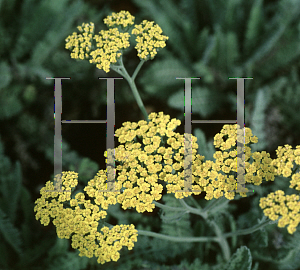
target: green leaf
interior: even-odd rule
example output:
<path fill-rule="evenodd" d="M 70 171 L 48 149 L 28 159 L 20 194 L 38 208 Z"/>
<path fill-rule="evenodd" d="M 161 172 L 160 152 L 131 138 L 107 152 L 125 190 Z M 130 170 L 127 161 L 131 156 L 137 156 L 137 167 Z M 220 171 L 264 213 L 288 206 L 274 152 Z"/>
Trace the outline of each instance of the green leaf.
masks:
<path fill-rule="evenodd" d="M 6 215 L 4 211 L 1 208 L 0 211 L 0 231 L 7 243 L 9 243 L 12 248 L 20 255 L 22 254 L 22 250 L 21 246 L 22 244 L 21 235 L 19 231 L 14 225 L 11 221 Z"/>
<path fill-rule="evenodd" d="M 8 215 L 9 219 L 13 222 L 15 221 L 18 204 L 19 197 L 22 183 L 21 166 L 18 160 L 14 169 L 10 161 L 4 154 L 4 148 L 2 143 L 0 140 L 0 187 L 1 191 L 0 192 L 2 195 L 0 207 L 2 207 L 3 211 Z"/>
<path fill-rule="evenodd" d="M 9 264 L 8 260 L 9 256 L 7 246 L 5 241 L 3 241 L 3 237 L 0 237 L 0 264 L 2 267 L 6 267 L 3 269 L 8 269 L 8 262 Z"/>
<path fill-rule="evenodd" d="M 257 44 L 257 42 L 261 33 L 262 28 L 263 24 L 263 1 L 261 0 L 256 0 L 253 4 L 253 5 L 251 9 L 250 16 L 247 24 L 247 28 L 244 45 L 245 49 L 245 50 L 248 54 Z"/>
<path fill-rule="evenodd" d="M 189 214 L 186 213 L 184 214 L 164 209 L 164 215 L 162 221 L 160 233 L 173 236 L 184 237 L 192 237 L 193 232 L 191 226 Z M 168 260 L 168 258 L 174 258 L 175 256 L 188 251 L 192 247 L 192 243 L 172 243 L 172 246 L 168 241 L 164 241 L 159 239 L 153 239 L 151 243 L 152 249 L 156 250 L 166 249 L 167 253 L 161 252 L 155 255 L 158 259 L 159 257 L 159 261 L 164 262 Z M 166 194 L 163 196 L 163 200 L 167 206 L 176 207 L 182 207 L 179 201 L 173 196 L 175 195 Z"/>
<path fill-rule="evenodd" d="M 82 257 L 78 256 L 79 252 L 68 252 L 54 259 L 52 259 L 47 268 L 49 270 L 81 270 L 86 269 L 87 266 L 90 259 L 86 257 Z"/>
<path fill-rule="evenodd" d="M 241 7 L 241 0 L 230 0 L 225 2 L 227 2 L 226 10 L 225 12 L 224 25 L 226 26 L 225 29 L 232 30 L 233 30 L 236 28 L 236 24 L 237 20 L 238 20 L 236 15 Z"/>
<path fill-rule="evenodd" d="M 232 71 L 236 64 L 238 59 L 240 58 L 239 51 L 238 41 L 237 36 L 235 32 L 228 32 L 226 36 L 226 63 L 228 71 Z"/>
<path fill-rule="evenodd" d="M 82 159 L 79 165 L 78 174 L 82 181 L 84 181 L 86 184 L 88 180 L 92 179 L 99 169 L 99 167 L 97 163 L 93 161 L 86 157 Z"/>
<path fill-rule="evenodd" d="M 172 58 L 153 62 L 151 66 L 147 69 L 147 73 L 139 80 L 145 87 L 145 91 L 154 96 L 161 97 L 162 91 L 166 86 L 170 86 L 181 85 L 181 92 L 184 93 L 184 80 L 175 79 L 176 77 L 181 78 L 190 77 L 191 75 L 188 69 L 182 64 L 180 60 Z M 155 78 L 155 80 L 152 79 Z"/>
<path fill-rule="evenodd" d="M 29 76 L 31 80 L 35 80 L 37 76 L 37 78 L 39 78 L 42 83 L 50 85 L 51 84 L 53 84 L 53 82 L 52 80 L 48 80 L 44 79 L 47 77 L 50 77 L 48 78 L 54 77 L 53 72 L 39 65 L 33 66 L 29 65 L 28 67 L 30 71 L 29 74 Z"/>
<path fill-rule="evenodd" d="M 202 80 L 206 83 L 210 84 L 214 82 L 214 78 L 213 74 L 209 68 L 205 63 L 207 60 L 211 51 L 210 47 L 211 48 L 213 48 L 211 44 L 210 44 L 206 47 L 208 47 L 205 52 L 202 60 L 194 64 L 194 66 L 193 66 L 196 72 L 200 75 L 201 79 Z"/>
<path fill-rule="evenodd" d="M 256 50 L 247 61 L 247 62 L 243 64 L 244 68 L 246 68 L 246 69 L 250 66 L 252 66 L 258 63 L 263 59 L 267 59 L 266 58 L 276 46 L 277 45 L 278 47 L 278 42 L 282 37 L 284 34 L 285 29 L 286 25 L 280 25 L 280 27 L 279 27 L 270 34 L 269 33 L 269 37 L 263 37 L 263 42 Z M 266 77 L 265 73 L 264 75 L 263 73 L 263 77 Z"/>
<path fill-rule="evenodd" d="M 196 44 L 197 48 L 199 52 L 203 52 L 203 56 L 201 61 L 205 64 L 207 63 L 209 55 L 214 45 L 212 37 L 209 37 L 209 28 L 205 26 L 201 32 L 202 33 L 198 36 L 198 40 Z"/>
<path fill-rule="evenodd" d="M 47 238 L 39 239 L 34 245 L 34 246 L 25 244 L 26 248 L 23 253 L 20 257 L 20 259 L 15 267 L 17 269 L 25 269 L 24 265 L 30 265 L 31 263 L 35 263 L 39 258 L 43 258 L 47 255 L 47 251 L 52 248 L 54 243 L 53 240 L 54 240 L 53 236 L 49 235 L 48 236 Z M 32 230 L 31 226 L 26 228 L 28 228 Z"/>
<path fill-rule="evenodd" d="M 24 244 L 29 247 L 32 240 L 32 235 L 33 233 L 30 228 L 31 223 L 34 218 L 34 212 L 31 210 L 34 208 L 34 204 L 32 203 L 31 198 L 30 192 L 26 189 L 26 187 L 22 185 L 21 190 L 20 202 L 24 218 L 24 221 L 22 225 L 22 235 L 24 240 Z"/>
<path fill-rule="evenodd" d="M 184 91 L 180 90 L 170 96 L 167 102 L 169 107 L 184 111 Z"/>
<path fill-rule="evenodd" d="M 222 102 L 222 94 L 216 92 L 206 87 L 204 87 L 196 86 L 192 88 L 192 112 L 200 114 L 203 117 L 207 117 L 219 109 L 220 102 Z"/>
<path fill-rule="evenodd" d="M 17 85 L 13 85 L 8 88 L 2 89 L 0 89 L 0 93 L 1 97 L 0 102 L 0 119 L 2 120 L 10 118 L 14 116 L 20 112 L 22 110 L 23 106 L 19 98 L 19 94 L 21 90 L 21 86 Z"/>
<path fill-rule="evenodd" d="M 258 243 L 259 248 L 260 247 L 267 247 L 268 245 L 268 234 L 266 230 L 264 229 L 256 231 L 252 234 L 253 236 L 253 240 L 257 243 Z"/>
<path fill-rule="evenodd" d="M 253 268 L 251 269 L 254 270 L 259 270 L 258 266 L 259 268 L 259 262 L 256 262 Z"/>
<path fill-rule="evenodd" d="M 212 50 L 212 61 L 214 61 L 214 66 L 217 67 L 218 71 L 221 72 L 227 73 L 228 75 L 232 73 L 232 71 L 235 67 L 236 61 L 237 61 L 239 57 L 239 52 L 238 54 L 239 49 L 238 44 L 237 35 L 233 32 L 224 33 L 220 25 L 216 25 L 215 27 L 215 31 L 216 45 Z"/>
<path fill-rule="evenodd" d="M 192 231 L 190 226 L 189 215 L 184 212 L 183 213 L 179 212 L 175 212 L 171 210 L 167 210 L 163 209 L 163 211 L 165 214 L 162 219 L 163 222 L 162 227 L 162 233 L 168 233 L 166 234 L 170 235 L 179 236 L 177 235 L 185 236 L 192 236 Z M 178 200 L 173 196 L 175 195 L 164 195 L 163 197 L 163 201 L 165 201 L 165 205 L 173 207 L 182 207 Z"/>
<path fill-rule="evenodd" d="M 241 246 L 232 256 L 231 259 L 228 263 L 224 269 L 229 270 L 251 270 L 252 262 L 252 258 L 250 250 L 245 246 Z"/>
<path fill-rule="evenodd" d="M 266 110 L 270 100 L 270 90 L 272 90 L 268 87 L 266 87 L 258 90 L 255 101 L 250 125 L 253 135 L 257 136 L 259 139 L 257 144 L 255 144 L 251 145 L 252 152 L 263 150 L 267 145 L 265 129 L 265 124 Z"/>
<path fill-rule="evenodd" d="M 11 54 L 18 59 L 23 58 L 26 54 L 30 53 L 35 46 L 36 42 L 42 39 L 44 35 L 48 32 L 54 19 L 55 15 L 53 11 L 49 9 L 43 4 L 38 4 L 28 3 L 28 14 L 24 14 L 22 10 L 19 21 L 20 25 L 20 29 L 18 32 L 17 40 L 15 42 L 15 47 Z"/>
<path fill-rule="evenodd" d="M 12 172 L 12 176 L 11 187 L 9 207 L 10 208 L 9 215 L 12 221 L 15 221 L 17 212 L 18 204 L 22 186 L 22 174 L 21 165 L 19 161 L 17 161 L 15 167 L 14 172 Z"/>
<path fill-rule="evenodd" d="M 7 87 L 10 83 L 12 79 L 12 76 L 9 64 L 8 63 L 3 61 L 3 62 L 0 63 L 0 91 L 3 88 Z M 3 97 L 0 98 L 3 99 Z"/>
<path fill-rule="evenodd" d="M 222 95 L 219 93 L 218 95 L 216 92 L 212 92 L 209 88 L 205 87 L 193 86 L 192 89 L 192 113 L 194 114 L 198 113 L 199 114 L 203 117 L 207 117 L 213 113 L 213 112 L 219 108 L 219 105 L 222 100 Z M 168 104 L 171 108 L 175 108 L 179 110 L 184 110 L 184 91 L 183 89 L 176 92 L 170 96 L 167 102 Z"/>
<path fill-rule="evenodd" d="M 56 242 L 48 252 L 49 257 L 54 257 L 62 254 L 67 252 L 69 243 L 70 242 L 66 239 L 62 239 L 57 237 L 56 240 Z"/>

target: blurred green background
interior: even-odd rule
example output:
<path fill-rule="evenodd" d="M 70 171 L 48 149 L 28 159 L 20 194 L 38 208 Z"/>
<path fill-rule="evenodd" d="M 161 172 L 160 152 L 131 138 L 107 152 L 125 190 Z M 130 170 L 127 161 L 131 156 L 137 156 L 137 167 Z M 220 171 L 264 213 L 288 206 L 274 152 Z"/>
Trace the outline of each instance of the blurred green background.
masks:
<path fill-rule="evenodd" d="M 290 144 L 294 147 L 300 144 L 300 6 L 298 0 L 273 1 L 256 0 L 252 1 L 238 0 L 221 1 L 173 0 L 130 1 L 104 0 L 75 1 L 65 0 L 0 0 L 0 197 L 0 269 L 199 269 L 201 262 L 216 265 L 213 246 L 206 246 L 208 256 L 198 254 L 200 244 L 187 245 L 181 250 L 177 244 L 168 252 L 159 251 L 159 247 L 167 249 L 169 244 L 143 237 L 131 252 L 124 251 L 119 262 L 97 266 L 94 259 L 82 258 L 70 247 L 69 240 L 58 239 L 53 224 L 45 227 L 35 220 L 33 209 L 41 187 L 53 177 L 54 127 L 53 111 L 54 99 L 54 80 L 46 80 L 45 77 L 71 77 L 71 80 L 62 80 L 62 119 L 83 120 L 106 120 L 106 82 L 97 77 L 121 77 L 113 71 L 107 74 L 87 62 L 71 59 L 69 51 L 65 49 L 65 38 L 73 32 L 84 22 L 95 22 L 95 33 L 106 28 L 102 19 L 114 12 L 128 10 L 134 17 L 137 24 L 145 20 L 155 21 L 169 38 L 166 47 L 160 51 L 154 59 L 144 64 L 136 80 L 137 86 L 148 112 L 163 112 L 181 120 L 182 124 L 176 131 L 184 134 L 184 80 L 176 80 L 176 77 L 201 77 L 201 80 L 192 80 L 192 120 L 236 120 L 236 108 L 244 104 L 236 104 L 236 81 L 227 79 L 231 77 L 254 77 L 245 81 L 245 123 L 259 139 L 259 143 L 253 147 L 253 151 L 267 150 L 273 159 L 278 145 Z M 63 150 L 63 169 L 79 172 L 80 191 L 99 169 L 105 169 L 106 129 L 105 124 L 62 124 Z M 125 79 L 115 81 L 115 130 L 127 121 L 139 121 L 143 118 Z M 123 211 L 117 206 L 111 209 L 107 220 L 113 224 L 132 223 L 141 228 L 159 232 L 163 232 L 157 212 L 140 215 L 131 210 Z M 222 129 L 222 124 L 193 124 L 193 134 L 198 137 L 199 153 L 213 161 L 213 136 Z M 123 63 L 131 76 L 139 62 L 134 45 L 124 54 Z M 266 189 L 288 189 L 288 185 L 266 184 Z M 249 200 L 241 204 L 234 217 L 246 211 L 244 206 L 249 205 Z M 200 230 L 195 220 L 190 221 L 194 231 L 206 233 L 204 227 Z M 199 201 L 203 201 L 204 194 L 194 197 Z M 269 269 L 284 269 L 283 264 Z M 257 257 L 257 262 L 269 264 Z M 240 243 L 248 243 L 246 237 Z M 274 256 L 278 255 L 274 247 Z"/>

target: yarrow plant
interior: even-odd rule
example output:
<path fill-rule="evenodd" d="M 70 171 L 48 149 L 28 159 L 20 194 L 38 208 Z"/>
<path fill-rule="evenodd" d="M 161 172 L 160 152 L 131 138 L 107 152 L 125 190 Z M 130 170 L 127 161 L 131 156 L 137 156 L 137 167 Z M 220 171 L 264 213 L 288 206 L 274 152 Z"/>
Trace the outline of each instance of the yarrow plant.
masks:
<path fill-rule="evenodd" d="M 277 158 L 273 160 L 268 152 L 251 152 L 250 145 L 258 142 L 258 138 L 253 135 L 250 128 L 245 128 L 245 136 L 242 141 L 245 145 L 245 149 L 237 148 L 237 125 L 224 125 L 221 131 L 214 138 L 215 152 L 213 156 L 215 161 L 205 160 L 205 157 L 197 153 L 198 146 L 196 137 L 192 135 L 192 192 L 183 191 L 185 182 L 183 169 L 185 144 L 184 135 L 175 132 L 176 128 L 181 125 L 181 121 L 161 112 L 147 114 L 134 82 L 135 78 L 143 63 L 155 57 L 159 49 L 166 46 L 165 42 L 168 38 L 162 34 L 161 28 L 153 22 L 144 21 L 138 25 L 134 25 L 134 18 L 128 11 L 121 11 L 105 18 L 104 23 L 111 29 L 99 31 L 99 35 L 94 35 L 94 23 L 84 24 L 77 27 L 81 34 L 74 33 L 66 39 L 66 49 L 71 50 L 71 58 L 83 60 L 87 59 L 98 68 L 108 72 L 113 69 L 127 79 L 138 104 L 146 119 L 138 122 L 126 122 L 114 132 L 120 144 L 115 150 L 116 174 L 115 188 L 119 192 L 106 192 L 107 184 L 106 170 L 100 170 L 84 189 L 84 193 L 80 192 L 74 195 L 78 180 L 78 172 L 63 172 L 59 179 L 62 186 L 62 192 L 54 192 L 53 181 L 48 181 L 40 191 L 41 197 L 37 199 L 35 208 L 36 218 L 45 226 L 52 222 L 56 227 L 58 238 L 72 239 L 72 247 L 80 251 L 80 256 L 97 257 L 100 264 L 119 260 L 121 247 L 126 246 L 129 250 L 133 248 L 139 234 L 177 242 L 197 242 L 214 241 L 218 243 L 226 260 L 230 260 L 230 249 L 225 235 L 220 230 L 218 224 L 209 219 L 209 215 L 220 208 L 219 200 L 224 206 L 236 197 L 237 155 L 244 150 L 245 170 L 245 184 L 261 185 L 265 181 L 273 181 L 278 174 L 290 179 L 290 187 L 300 191 L 300 145 L 293 149 L 288 144 L 277 149 Z M 138 213 L 151 212 L 157 207 L 164 209 L 172 207 L 159 203 L 164 189 L 181 202 L 182 208 L 176 208 L 178 212 L 192 213 L 201 217 L 211 224 L 216 236 L 212 238 L 204 237 L 176 237 L 135 229 L 134 225 L 110 225 L 105 220 L 110 205 L 120 204 L 124 210 L 134 208 Z M 280 228 L 289 225 L 287 229 L 290 234 L 294 233 L 300 221 L 300 203 L 298 195 L 285 195 L 281 189 L 261 199 L 259 205 L 268 219 L 247 230 L 249 234 L 277 221 Z M 131 34 L 136 36 L 136 48 L 140 62 L 132 76 L 127 73 L 122 61 L 123 50 L 130 47 L 129 38 Z M 198 195 L 205 191 L 205 200 L 218 199 L 209 206 L 203 209 L 195 201 L 196 209 L 183 200 L 193 194 Z M 239 236 L 246 232 L 236 231 L 229 236 Z M 240 192 L 241 197 L 247 197 L 247 192 Z M 107 150 L 103 155 L 107 158 Z"/>

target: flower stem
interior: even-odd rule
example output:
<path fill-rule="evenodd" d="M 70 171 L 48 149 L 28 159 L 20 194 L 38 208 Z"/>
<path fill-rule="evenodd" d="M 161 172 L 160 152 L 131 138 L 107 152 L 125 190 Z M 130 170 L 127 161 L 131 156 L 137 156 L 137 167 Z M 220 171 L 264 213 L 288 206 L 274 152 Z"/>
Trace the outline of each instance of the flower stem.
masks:
<path fill-rule="evenodd" d="M 155 201 L 152 202 L 158 207 L 162 209 L 164 209 L 172 211 L 181 211 L 183 212 L 187 210 L 183 208 L 181 208 L 168 206 L 163 204 L 161 204 Z"/>
<path fill-rule="evenodd" d="M 163 204 L 157 203 L 159 202 L 153 201 L 153 202 L 156 206 L 162 209 L 173 211 L 179 211 L 188 213 L 192 213 L 203 217 L 205 220 L 207 216 L 204 214 L 203 214 L 201 210 L 188 206 L 183 200 L 184 199 L 179 199 L 180 202 L 183 206 L 183 208 L 177 207 L 171 207 Z"/>
<path fill-rule="evenodd" d="M 134 81 L 138 73 L 145 61 L 146 60 L 141 60 L 137 67 L 136 68 L 131 78 L 132 78 L 133 82 Z"/>
<path fill-rule="evenodd" d="M 219 242 L 222 247 L 222 248 L 225 258 L 230 258 L 230 251 L 226 238 L 240 235 L 244 235 L 249 234 L 261 229 L 267 225 L 272 224 L 277 222 L 268 220 L 266 221 L 256 225 L 251 228 L 246 229 L 237 231 L 233 233 L 229 233 L 223 234 L 222 233 L 220 229 L 214 221 L 210 221 L 210 222 L 215 228 L 216 232 L 218 236 L 216 237 L 179 237 L 166 235 L 142 230 L 138 230 L 138 234 L 157 238 L 171 241 L 176 242 L 208 242 L 212 241 L 215 242 Z"/>
<path fill-rule="evenodd" d="M 194 207 L 195 205 L 197 209 L 198 208 L 200 210 L 202 210 L 201 206 L 199 205 L 197 201 L 193 198 L 193 196 L 188 197 L 190 198 L 194 205 Z"/>
<path fill-rule="evenodd" d="M 215 221 L 209 221 L 208 219 L 208 221 L 213 227 L 218 239 L 218 242 L 220 246 L 223 253 L 223 255 L 226 261 L 229 261 L 231 256 L 230 253 L 230 248 L 227 241 L 225 236 L 223 234 L 219 227 L 216 223 Z"/>
<path fill-rule="evenodd" d="M 153 237 L 165 240 L 176 242 L 207 242 L 211 241 L 218 242 L 218 238 L 216 237 L 183 237 L 171 236 L 153 232 L 141 230 L 138 230 L 138 235 L 141 235 Z"/>
<path fill-rule="evenodd" d="M 230 249 L 228 243 L 226 239 L 222 233 L 218 225 L 213 221 L 208 220 L 207 217 L 208 217 L 207 212 L 203 213 L 204 212 L 200 210 L 189 206 L 184 200 L 185 199 L 179 199 L 179 201 L 183 206 L 182 211 L 186 211 L 188 213 L 193 213 L 202 216 L 206 221 L 212 225 L 215 232 L 217 236 L 217 241 L 219 244 L 222 250 L 225 259 L 227 262 L 230 258 Z M 162 208 L 166 208 L 166 206 L 164 206 L 158 203 L 156 203 L 157 206 Z M 175 207 L 168 207 L 169 210 L 171 210 Z M 179 212 L 179 210 L 180 208 L 177 208 Z M 187 210 L 184 210 L 184 207 L 185 209 Z M 182 238 L 177 238 L 180 239 Z"/>
<path fill-rule="evenodd" d="M 204 218 L 205 219 L 207 219 L 207 213 L 204 213 L 202 210 L 194 208 L 186 204 L 187 203 L 183 200 L 185 199 L 179 199 L 179 202 L 186 208 L 189 213 L 192 213 L 200 216 Z"/>
<path fill-rule="evenodd" d="M 117 67 L 111 66 L 111 68 L 124 77 L 127 81 L 128 82 L 133 94 L 134 98 L 135 98 L 138 105 L 143 114 L 146 121 L 149 122 L 148 115 L 142 100 L 140 96 L 133 78 L 131 78 L 124 66 L 122 60 L 122 55 L 120 58 L 120 66 Z M 134 75 L 136 76 L 143 63 L 141 61 L 136 70 Z"/>
<path fill-rule="evenodd" d="M 228 198 L 227 200 L 224 196 L 219 199 L 217 199 L 211 203 L 206 207 L 204 208 L 203 212 L 206 214 L 215 212 L 219 210 L 220 209 L 221 209 L 229 203 L 229 202 Z"/>
<path fill-rule="evenodd" d="M 234 231 L 236 232 L 228 233 L 224 234 L 224 237 L 231 237 L 241 235 L 245 235 L 250 234 L 256 231 L 261 229 L 267 225 L 276 223 L 278 221 L 273 221 L 267 220 L 252 227 L 247 229 L 240 230 Z"/>
<path fill-rule="evenodd" d="M 267 225 L 275 223 L 277 221 L 269 221 L 271 220 L 264 221 L 250 228 L 228 233 L 223 234 L 216 222 L 208 219 L 208 211 L 212 213 L 221 208 L 225 206 L 229 201 L 225 198 L 221 198 L 219 201 L 217 200 L 213 202 L 204 210 L 194 208 L 189 206 L 183 199 L 179 199 L 179 202 L 182 204 L 183 208 L 176 207 L 172 207 L 158 203 L 159 202 L 153 201 L 153 203 L 159 208 L 168 210 L 173 211 L 180 211 L 188 213 L 193 213 L 202 216 L 208 223 L 212 225 L 214 231 L 217 237 L 198 237 L 194 238 L 186 237 L 178 237 L 168 236 L 156 233 L 141 231 L 142 235 L 146 235 L 176 242 L 204 242 L 213 241 L 218 242 L 222 250 L 224 257 L 226 261 L 230 260 L 231 255 L 230 252 L 230 248 L 226 237 L 235 237 L 239 235 L 245 235 L 250 234 L 256 231 L 261 229 Z"/>

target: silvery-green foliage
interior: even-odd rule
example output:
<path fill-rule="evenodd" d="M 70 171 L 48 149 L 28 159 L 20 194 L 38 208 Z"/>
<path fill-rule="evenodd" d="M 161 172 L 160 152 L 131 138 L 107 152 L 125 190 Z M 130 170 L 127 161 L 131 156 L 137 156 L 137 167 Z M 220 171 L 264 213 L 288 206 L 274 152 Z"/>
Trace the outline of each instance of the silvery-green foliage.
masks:
<path fill-rule="evenodd" d="M 164 100 L 168 97 L 168 106 L 178 109 L 178 115 L 182 114 L 183 108 L 184 82 L 175 78 L 186 78 L 201 77 L 201 80 L 192 80 L 193 113 L 208 119 L 213 113 L 218 113 L 229 101 L 233 106 L 227 110 L 236 113 L 236 95 L 232 100 L 232 85 L 228 77 L 253 77 L 253 80 L 246 84 L 245 91 L 245 107 L 247 123 L 249 126 L 249 117 L 254 107 L 259 89 L 269 87 L 273 93 L 271 86 L 276 79 L 287 78 L 288 71 L 294 67 L 299 69 L 300 41 L 298 16 L 299 17 L 300 7 L 292 0 L 269 3 L 259 0 L 251 2 L 233 0 L 229 1 L 176 1 L 176 5 L 173 0 L 159 1 L 133 1 L 141 10 L 140 17 L 147 16 L 159 24 L 169 38 L 164 52 L 153 64 L 148 66 L 142 77 L 138 79 L 143 88 L 148 94 Z M 278 100 L 273 106 L 281 106 L 288 109 L 288 101 Z M 290 81 L 290 87 L 296 91 L 297 83 Z M 299 119 L 294 115 L 289 115 L 295 120 Z M 293 12 L 287 12 L 292 8 Z M 202 99 L 197 101 L 198 97 Z"/>
<path fill-rule="evenodd" d="M 270 89 L 271 88 L 267 87 L 265 88 L 259 89 L 257 93 L 256 92 L 256 97 L 252 114 L 250 126 L 252 133 L 256 135 L 259 139 L 258 143 L 253 145 L 251 145 L 251 148 L 252 152 L 259 151 L 261 151 L 266 148 L 267 144 L 266 136 L 265 132 L 266 110 L 269 103 L 270 97 Z"/>
<path fill-rule="evenodd" d="M 238 248 L 234 254 L 232 256 L 230 262 L 224 268 L 224 269 L 231 270 L 236 270 L 240 269 L 251 270 L 252 262 L 252 258 L 251 251 L 245 246 L 241 246 L 243 247 Z"/>

